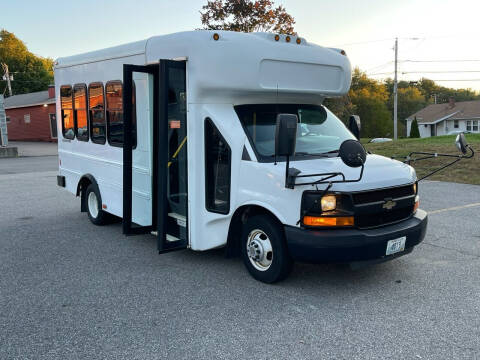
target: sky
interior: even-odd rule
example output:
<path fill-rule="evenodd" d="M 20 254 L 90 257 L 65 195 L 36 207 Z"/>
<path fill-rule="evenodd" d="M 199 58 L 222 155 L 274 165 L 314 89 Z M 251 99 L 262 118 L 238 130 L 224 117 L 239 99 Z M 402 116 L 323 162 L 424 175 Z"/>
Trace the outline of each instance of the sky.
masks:
<path fill-rule="evenodd" d="M 399 80 L 413 81 L 425 77 L 435 80 L 443 86 L 471 88 L 480 92 L 480 24 L 479 20 L 480 2 L 471 0 L 333 0 L 274 0 L 276 6 L 281 3 L 296 20 L 295 29 L 299 35 L 309 41 L 320 45 L 345 49 L 353 67 L 357 67 L 378 79 L 393 77 L 394 39 L 399 38 Z M 151 36 L 201 28 L 199 10 L 208 0 L 84 0 L 75 2 L 63 0 L 0 0 L 0 27 L 14 33 L 27 44 L 29 50 L 40 56 L 57 58 L 108 47 L 147 38 Z"/>

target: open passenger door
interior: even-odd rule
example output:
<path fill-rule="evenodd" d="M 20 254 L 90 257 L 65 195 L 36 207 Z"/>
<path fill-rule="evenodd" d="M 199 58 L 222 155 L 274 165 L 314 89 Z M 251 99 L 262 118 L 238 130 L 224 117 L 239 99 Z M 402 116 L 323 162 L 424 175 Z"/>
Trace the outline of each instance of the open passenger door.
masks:
<path fill-rule="evenodd" d="M 143 66 L 124 64 L 124 104 L 123 195 L 123 231 L 125 235 L 151 233 L 157 237 L 158 248 L 159 252 L 163 252 L 188 248 L 188 184 L 187 145 L 187 118 L 186 61 L 160 60 L 160 64 Z M 151 226 L 140 226 L 133 223 L 132 218 L 132 164 L 134 120 L 132 109 L 133 91 L 133 75 L 136 71 L 151 74 L 153 78 L 152 96 L 153 100 L 152 119 L 152 164 L 151 211 L 152 217 Z"/>

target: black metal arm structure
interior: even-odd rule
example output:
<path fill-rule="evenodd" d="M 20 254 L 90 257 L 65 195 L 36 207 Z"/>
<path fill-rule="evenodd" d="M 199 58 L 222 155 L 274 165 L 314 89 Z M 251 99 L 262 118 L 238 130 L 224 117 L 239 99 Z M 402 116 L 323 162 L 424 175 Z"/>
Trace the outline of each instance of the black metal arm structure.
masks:
<path fill-rule="evenodd" d="M 458 162 L 463 159 L 468 159 L 474 157 L 474 151 L 469 145 L 465 145 L 470 152 L 470 155 L 464 154 L 459 155 L 447 154 L 436 153 L 420 152 L 413 152 L 409 153 L 406 157 L 392 157 L 392 159 L 401 158 L 405 159 L 403 162 L 409 165 L 415 162 L 423 160 L 442 157 L 446 157 L 455 158 L 453 161 L 429 173 L 418 180 L 419 181 L 423 180 L 440 171 Z M 414 155 L 421 155 L 421 157 L 415 158 Z"/>

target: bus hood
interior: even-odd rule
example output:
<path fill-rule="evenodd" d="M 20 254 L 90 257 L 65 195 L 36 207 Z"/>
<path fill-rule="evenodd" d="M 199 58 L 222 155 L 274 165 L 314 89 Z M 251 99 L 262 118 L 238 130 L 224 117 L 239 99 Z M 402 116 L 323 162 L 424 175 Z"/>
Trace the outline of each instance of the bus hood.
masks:
<path fill-rule="evenodd" d="M 390 187 L 411 183 L 417 180 L 415 171 L 412 167 L 401 162 L 378 155 L 368 154 L 365 164 L 362 178 L 359 182 L 341 183 L 334 183 L 330 190 L 347 192 L 368 190 L 372 189 Z M 345 176 L 345 180 L 355 180 L 359 178 L 361 168 L 353 168 L 346 166 L 339 157 L 333 157 L 329 158 L 324 158 L 291 162 L 290 167 L 295 168 L 301 171 L 300 175 L 317 174 L 321 173 L 342 172 Z M 297 178 L 296 183 L 317 181 L 322 177 L 316 176 L 314 177 Z M 313 185 L 306 186 L 295 186 L 295 188 L 301 188 L 305 190 Z M 284 171 L 283 165 L 286 163 L 279 163 L 280 167 Z M 321 189 L 326 185 L 319 185 L 318 188 Z M 341 179 L 341 177 L 337 177 L 331 180 Z"/>

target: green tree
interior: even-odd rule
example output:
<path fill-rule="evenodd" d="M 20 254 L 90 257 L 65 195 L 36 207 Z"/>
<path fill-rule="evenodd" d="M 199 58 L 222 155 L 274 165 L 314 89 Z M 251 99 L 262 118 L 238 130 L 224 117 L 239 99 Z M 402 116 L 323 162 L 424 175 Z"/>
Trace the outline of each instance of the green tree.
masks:
<path fill-rule="evenodd" d="M 391 115 L 387 107 L 388 94 L 386 86 L 380 82 L 370 78 L 363 72 L 356 68 L 353 73 L 352 78 L 352 84 L 349 93 L 349 97 L 356 113 L 360 116 L 362 123 L 362 137 L 381 137 L 390 136 L 393 132 L 393 124 L 391 119 Z"/>
<path fill-rule="evenodd" d="M 426 102 L 425 98 L 418 88 L 410 85 L 407 83 L 403 86 L 398 88 L 398 108 L 397 112 L 398 116 L 398 132 L 399 136 L 406 136 L 406 119 L 414 113 L 420 110 L 426 106 Z M 387 105 L 389 112 L 393 114 L 393 93 L 391 93 L 389 97 Z"/>
<path fill-rule="evenodd" d="M 410 137 L 411 138 L 420 138 L 418 123 L 416 117 L 415 117 L 411 124 Z"/>
<path fill-rule="evenodd" d="M 10 73 L 15 79 L 11 82 L 12 88 L 13 95 L 45 90 L 53 81 L 53 59 L 39 57 L 29 52 L 25 44 L 12 33 L 5 30 L 0 30 L 0 63 L 7 63 Z M 0 80 L 0 93 L 3 93 L 6 88 L 6 81 Z"/>
<path fill-rule="evenodd" d="M 249 0 L 212 0 L 202 7 L 201 16 L 201 21 L 205 29 L 212 30 L 224 30 L 244 32 L 270 32 L 288 34 L 295 34 L 294 29 L 295 19 L 289 14 L 288 14 L 283 6 L 274 7 L 274 2 L 271 0 L 259 0 L 255 1 Z"/>

